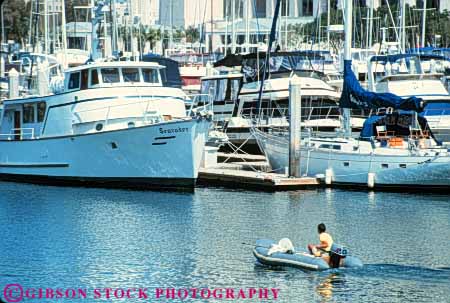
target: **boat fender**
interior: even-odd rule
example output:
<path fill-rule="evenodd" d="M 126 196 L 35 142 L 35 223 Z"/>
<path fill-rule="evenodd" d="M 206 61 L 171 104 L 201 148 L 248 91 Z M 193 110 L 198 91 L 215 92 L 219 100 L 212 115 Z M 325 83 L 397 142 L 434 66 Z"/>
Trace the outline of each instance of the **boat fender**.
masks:
<path fill-rule="evenodd" d="M 374 188 L 375 182 L 375 173 L 368 173 L 368 175 L 367 184 L 368 188 Z"/>
<path fill-rule="evenodd" d="M 329 168 L 327 170 L 326 168 L 325 175 L 325 181 L 326 185 L 331 185 L 333 177 L 333 170 Z"/>

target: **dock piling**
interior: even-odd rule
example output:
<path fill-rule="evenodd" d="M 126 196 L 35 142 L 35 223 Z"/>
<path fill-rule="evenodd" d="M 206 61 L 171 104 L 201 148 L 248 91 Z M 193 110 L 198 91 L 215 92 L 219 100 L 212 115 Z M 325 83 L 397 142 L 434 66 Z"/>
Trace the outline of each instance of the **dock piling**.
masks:
<path fill-rule="evenodd" d="M 289 177 L 301 177 L 301 173 L 300 162 L 301 154 L 300 150 L 301 144 L 301 85 L 300 78 L 295 75 L 290 79 L 289 92 Z"/>
<path fill-rule="evenodd" d="M 18 97 L 19 95 L 19 74 L 13 67 L 9 72 L 9 96 L 8 94 L 9 99 L 13 99 Z"/>

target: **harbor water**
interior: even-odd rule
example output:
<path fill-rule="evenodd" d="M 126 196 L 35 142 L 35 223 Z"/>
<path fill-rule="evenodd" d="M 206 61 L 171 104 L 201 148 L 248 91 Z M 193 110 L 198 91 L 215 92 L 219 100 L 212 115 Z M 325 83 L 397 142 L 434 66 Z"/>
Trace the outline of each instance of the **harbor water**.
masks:
<path fill-rule="evenodd" d="M 231 299 L 216 299 L 154 297 L 157 290 L 178 289 L 278 289 L 278 297 L 265 300 L 259 298 L 234 300 L 243 302 L 450 302 L 450 203 L 448 195 L 352 191 L 325 189 L 270 193 L 212 188 L 197 188 L 194 193 L 180 193 L 53 187 L 7 183 L 0 183 L 0 298 L 5 301 L 6 285 L 18 284 L 24 289 L 86 289 L 89 297 L 51 299 L 39 297 L 36 290 L 22 302 L 231 302 Z M 250 244 L 259 238 L 290 238 L 296 247 L 305 248 L 307 243 L 318 243 L 317 224 L 324 222 L 336 241 L 349 247 L 352 254 L 361 258 L 365 265 L 362 269 L 345 269 L 320 272 L 310 272 L 297 269 L 273 269 L 256 264 Z M 106 288 L 115 289 L 147 289 L 149 298 L 106 298 Z M 99 288 L 101 297 L 93 298 L 92 291 Z"/>

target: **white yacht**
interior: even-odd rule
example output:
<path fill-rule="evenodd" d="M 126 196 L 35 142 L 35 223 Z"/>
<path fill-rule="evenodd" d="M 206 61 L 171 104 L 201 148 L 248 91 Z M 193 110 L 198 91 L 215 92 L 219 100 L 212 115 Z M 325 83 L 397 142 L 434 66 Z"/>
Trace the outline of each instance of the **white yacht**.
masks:
<path fill-rule="evenodd" d="M 202 78 L 201 94 L 213 105 L 215 124 L 224 128 L 231 142 L 237 145 L 246 144 L 246 146 L 256 145 L 256 141 L 251 135 L 251 127 L 256 122 L 261 129 L 269 129 L 273 127 L 287 128 L 289 124 L 287 118 L 288 114 L 289 80 L 294 75 L 300 77 L 302 93 L 302 115 L 304 119 L 303 125 L 316 131 L 332 133 L 340 126 L 338 102 L 340 95 L 336 90 L 326 82 L 325 76 L 322 72 L 311 69 L 304 69 L 306 60 L 312 64 L 312 59 L 317 60 L 317 54 L 309 52 L 275 52 L 270 54 L 270 69 L 267 73 L 262 92 L 261 102 L 258 102 L 260 85 L 259 79 L 263 77 L 262 69 L 265 53 L 253 53 L 245 55 L 230 55 L 215 63 L 215 67 L 223 69 L 240 67 L 241 72 L 223 72 L 219 74 Z M 352 119 L 352 125 L 355 129 L 360 130 L 365 119 L 363 110 L 358 112 Z"/>
<path fill-rule="evenodd" d="M 160 72 L 163 67 L 157 63 L 135 62 L 97 62 L 65 70 L 64 82 L 52 84 L 53 92 L 47 95 L 27 96 L 4 100 L 0 120 L 0 177 L 5 180 L 43 183 L 93 185 L 121 187 L 194 187 L 211 123 L 211 118 L 205 110 L 187 116 L 185 109 L 185 95 L 180 88 L 163 87 Z"/>
<path fill-rule="evenodd" d="M 425 103 L 425 107 L 422 114 L 427 118 L 429 126 L 439 141 L 446 145 L 450 145 L 450 96 L 442 80 L 445 66 L 439 61 L 445 58 L 437 55 L 398 54 L 397 55 L 375 56 L 370 59 L 369 70 L 369 89 L 374 92 L 383 93 L 392 93 L 401 97 L 407 98 L 411 96 L 419 96 Z"/>

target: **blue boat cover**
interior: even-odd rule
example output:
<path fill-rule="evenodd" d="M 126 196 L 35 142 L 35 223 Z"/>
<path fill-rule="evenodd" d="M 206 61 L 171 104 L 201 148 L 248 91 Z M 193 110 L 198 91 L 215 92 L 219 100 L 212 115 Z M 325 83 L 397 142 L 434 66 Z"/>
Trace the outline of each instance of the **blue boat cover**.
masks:
<path fill-rule="evenodd" d="M 344 65 L 344 84 L 340 102 L 340 108 L 370 109 L 385 108 L 390 107 L 396 110 L 400 109 L 403 110 L 413 110 L 419 112 L 423 111 L 423 103 L 421 98 L 414 97 L 403 98 L 391 93 L 378 93 L 370 92 L 362 88 L 351 68 L 352 64 L 352 60 L 345 60 Z"/>
<path fill-rule="evenodd" d="M 424 53 L 426 54 L 418 53 L 404 53 L 404 54 L 382 55 L 375 56 L 371 57 L 370 61 L 372 62 L 391 63 L 391 64 L 397 62 L 398 60 L 405 59 L 408 64 L 409 59 L 413 58 L 417 58 L 421 60 L 421 61 L 438 60 L 448 60 L 448 58 L 442 55 L 434 53 Z"/>
<path fill-rule="evenodd" d="M 147 62 L 153 62 L 157 63 L 166 67 L 166 68 L 161 70 L 161 75 L 162 81 L 164 86 L 179 88 L 183 87 L 182 86 L 182 82 L 178 62 L 172 59 L 149 53 L 142 57 L 142 61 Z"/>

